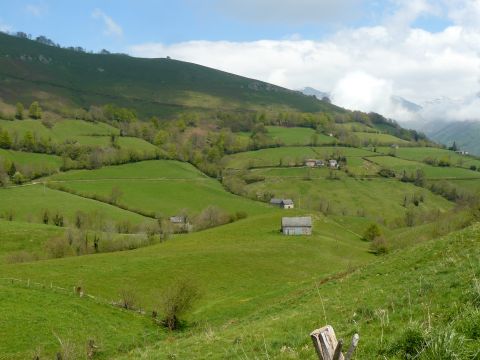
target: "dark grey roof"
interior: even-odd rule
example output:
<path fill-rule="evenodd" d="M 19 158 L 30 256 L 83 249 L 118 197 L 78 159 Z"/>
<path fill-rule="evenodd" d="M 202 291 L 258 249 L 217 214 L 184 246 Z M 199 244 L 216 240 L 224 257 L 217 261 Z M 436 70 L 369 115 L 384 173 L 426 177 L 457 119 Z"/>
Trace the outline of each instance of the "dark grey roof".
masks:
<path fill-rule="evenodd" d="M 271 204 L 281 204 L 283 200 L 281 199 L 276 198 L 272 198 L 270 201 Z"/>
<path fill-rule="evenodd" d="M 282 226 L 286 226 L 288 227 L 292 226 L 297 227 L 311 227 L 312 225 L 312 218 L 310 217 L 283 217 L 282 220 Z"/>
<path fill-rule="evenodd" d="M 282 200 L 282 203 L 285 205 L 292 205 L 294 204 L 293 200 L 289 199 L 286 199 Z"/>

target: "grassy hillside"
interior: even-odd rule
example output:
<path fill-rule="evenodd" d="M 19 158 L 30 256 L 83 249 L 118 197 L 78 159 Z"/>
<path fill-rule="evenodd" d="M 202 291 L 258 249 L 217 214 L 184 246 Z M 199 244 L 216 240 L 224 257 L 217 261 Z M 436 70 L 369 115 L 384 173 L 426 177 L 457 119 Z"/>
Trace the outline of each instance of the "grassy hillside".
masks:
<path fill-rule="evenodd" d="M 41 224 L 23 222 L 13 221 L 7 221 L 1 218 L 0 223 L 0 261 L 2 264 L 9 254 L 22 251 L 33 253 L 41 250 L 43 244 L 48 240 L 54 237 L 61 235 L 64 231 L 63 229 L 55 226 L 48 226 Z"/>
<path fill-rule="evenodd" d="M 25 221 L 42 222 L 43 214 L 46 209 L 52 217 L 57 213 L 63 215 L 66 224 L 74 225 L 75 219 L 76 212 L 81 212 L 90 216 L 94 216 L 97 223 L 101 227 L 110 222 L 128 221 L 134 224 L 141 224 L 152 220 L 142 216 L 104 203 L 84 198 L 64 192 L 51 189 L 40 184 L 36 185 L 29 185 L 11 188 L 0 188 L 0 214 L 6 218 L 11 217 L 15 220 Z"/>
<path fill-rule="evenodd" d="M 296 202 L 297 206 L 336 215 L 365 216 L 374 221 L 391 223 L 396 219 L 403 219 L 408 207 L 403 206 L 405 197 L 410 198 L 415 195 L 424 197 L 424 201 L 416 210 L 420 212 L 437 211 L 443 212 L 451 209 L 452 204 L 439 196 L 434 195 L 426 190 L 394 180 L 375 179 L 371 180 L 360 180 L 344 177 L 338 179 L 318 178 L 314 175 L 310 178 L 294 178 L 282 175 L 267 178 L 263 181 L 248 185 L 247 189 L 248 193 L 256 193 L 269 192 L 280 198 L 291 198 Z"/>
<path fill-rule="evenodd" d="M 174 278 L 187 277 L 200 286 L 203 294 L 202 300 L 190 321 L 206 321 L 217 324 L 255 311 L 260 307 L 266 307 L 278 296 L 297 287 L 301 283 L 364 263 L 373 257 L 367 252 L 368 244 L 360 240 L 358 236 L 348 232 L 342 232 L 342 227 L 323 217 L 316 217 L 314 235 L 310 237 L 287 237 L 280 234 L 279 229 L 282 212 L 278 210 L 274 213 L 247 219 L 213 229 L 186 235 L 179 235 L 166 242 L 146 248 L 117 253 L 44 261 L 33 263 L 0 266 L 3 276 L 51 283 L 70 288 L 80 281 L 90 293 L 109 299 L 116 300 L 120 290 L 127 287 L 133 289 L 141 306 L 150 309 L 157 305 L 157 296 Z"/>
<path fill-rule="evenodd" d="M 379 147 L 376 151 L 386 154 L 394 153 L 396 157 L 422 162 L 425 161 L 435 161 L 446 160 L 453 166 L 469 168 L 473 165 L 477 168 L 480 168 L 480 160 L 472 156 L 461 155 L 449 150 L 439 148 L 425 147 L 401 147 L 396 149 Z"/>
<path fill-rule="evenodd" d="M 172 161 L 158 160 L 103 168 L 98 170 L 69 172 L 52 177 L 53 183 L 64 188 L 89 197 L 99 196 L 108 198 L 114 188 L 120 189 L 121 195 L 118 203 L 132 209 L 136 209 L 155 214 L 162 214 L 166 216 L 172 216 L 184 211 L 196 214 L 209 206 L 216 206 L 230 213 L 244 212 L 250 215 L 265 213 L 273 210 L 269 206 L 230 194 L 223 188 L 219 182 L 205 176 L 189 164 Z"/>
<path fill-rule="evenodd" d="M 136 109 L 142 115 L 167 115 L 186 109 L 257 109 L 263 107 L 276 107 L 300 111 L 341 110 L 333 105 L 302 94 L 259 81 L 238 76 L 201 66 L 170 59 L 142 59 L 121 55 L 101 55 L 82 53 L 44 45 L 34 41 L 13 37 L 2 33 L 0 37 L 0 64 L 1 86 L 0 97 L 12 102 L 20 100 L 27 103 L 42 96 L 42 102 L 49 108 L 60 108 L 69 106 L 86 107 L 111 103 Z"/>
<path fill-rule="evenodd" d="M 353 157 L 361 157 L 375 154 L 367 150 L 348 147 L 339 147 L 326 146 L 324 147 L 284 147 L 265 149 L 249 152 L 245 152 L 225 157 L 222 161 L 224 162 L 226 168 L 237 169 L 241 169 L 255 167 L 273 167 L 282 166 L 303 165 L 305 159 L 313 158 L 326 160 L 334 156 L 344 156 L 348 158 Z"/>
<path fill-rule="evenodd" d="M 71 289 L 59 290 L 36 285 L 32 282 L 29 287 L 26 282 L 7 281 L 0 279 L 0 305 L 2 312 L 0 352 L 4 359 L 17 360 L 35 358 L 53 358 L 56 353 L 60 352 L 64 358 L 78 359 L 85 358 L 87 343 L 92 339 L 98 348 L 96 359 L 107 359 L 118 353 L 127 351 L 142 343 L 147 344 L 159 338 L 158 331 L 148 319 L 132 312 L 123 311 L 110 305 L 87 298 L 80 298 L 74 295 Z"/>
<path fill-rule="evenodd" d="M 111 148 L 111 134 L 119 135 L 119 129 L 113 127 L 107 124 L 99 122 L 94 123 L 81 120 L 62 119 L 54 123 L 51 128 L 44 125 L 41 121 L 37 120 L 25 119 L 27 120 L 13 120 L 15 121 L 0 120 L 0 128 L 10 133 L 12 138 L 23 139 L 27 132 L 31 133 L 38 143 L 41 139 L 50 141 L 55 144 L 61 144 L 68 143 L 94 147 Z M 154 153 L 158 150 L 156 147 L 142 139 L 131 137 L 117 137 L 117 144 L 120 149 L 131 150 Z"/>
<path fill-rule="evenodd" d="M 321 276 L 298 290 L 283 294 L 267 308 L 259 308 L 255 313 L 224 326 L 205 326 L 179 336 L 173 341 L 162 341 L 152 346 L 136 350 L 120 359 L 132 358 L 153 359 L 163 354 L 171 354 L 177 357 L 221 359 L 225 358 L 316 359 L 309 335 L 311 331 L 328 323 L 333 325 L 338 336 L 348 341 L 356 331 L 361 335 L 356 359 L 403 359 L 414 358 L 423 360 L 444 359 L 477 359 L 480 346 L 480 314 L 479 309 L 480 289 L 478 280 L 480 249 L 479 242 L 480 229 L 477 225 L 471 228 L 447 237 L 389 255 L 351 273 L 327 280 Z"/>

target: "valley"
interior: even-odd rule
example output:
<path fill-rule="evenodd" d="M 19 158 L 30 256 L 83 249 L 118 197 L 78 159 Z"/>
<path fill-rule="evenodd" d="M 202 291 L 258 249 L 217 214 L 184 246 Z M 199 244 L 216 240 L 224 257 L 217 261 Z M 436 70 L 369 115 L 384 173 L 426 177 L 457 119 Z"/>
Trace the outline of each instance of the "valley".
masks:
<path fill-rule="evenodd" d="M 88 54 L 1 34 L 0 161 L 0 359 L 81 359 L 258 359 L 317 359 L 309 335 L 313 329 L 330 323 L 344 340 L 359 332 L 361 340 L 355 359 L 444 359 L 438 355 L 450 351 L 459 359 L 477 359 L 480 346 L 480 245 L 480 158 L 452 151 L 380 115 L 343 109 L 324 101 L 270 84 L 171 59 L 143 59 L 115 54 Z M 281 232 L 283 217 L 312 219 L 311 235 L 288 236 Z M 29 110 L 43 106 L 41 115 Z M 21 105 L 35 101 L 26 111 Z M 287 199 L 290 208 L 278 206 Z M 42 100 L 34 95 L 45 91 Z"/>

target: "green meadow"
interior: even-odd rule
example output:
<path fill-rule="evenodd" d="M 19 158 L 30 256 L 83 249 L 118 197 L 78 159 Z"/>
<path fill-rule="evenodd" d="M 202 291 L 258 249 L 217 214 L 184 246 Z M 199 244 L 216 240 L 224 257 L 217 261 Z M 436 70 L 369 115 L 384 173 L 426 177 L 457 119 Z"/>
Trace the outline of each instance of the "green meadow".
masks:
<path fill-rule="evenodd" d="M 208 359 L 240 358 L 301 359 L 317 360 L 309 335 L 312 330 L 327 324 L 333 324 L 338 337 L 348 342 L 354 333 L 360 333 L 360 341 L 355 357 L 360 360 L 417 358 L 422 359 L 456 359 L 476 359 L 480 348 L 478 299 L 480 294 L 477 274 L 480 270 L 480 229 L 478 225 L 446 237 L 408 248 L 377 259 L 369 264 L 327 280 L 321 276 L 290 292 L 285 292 L 267 307 L 258 309 L 252 314 L 223 326 L 203 325 L 177 337 L 174 341 L 162 340 L 154 345 L 132 351 L 119 359 L 154 359 L 165 355 L 178 358 Z"/>
<path fill-rule="evenodd" d="M 62 159 L 59 156 L 36 153 L 32 153 L 19 151 L 0 149 L 0 160 L 7 160 L 13 162 L 17 165 L 26 166 L 30 166 L 34 169 L 43 169 L 47 168 L 51 170 L 52 173 L 58 171 L 62 163 Z"/>
<path fill-rule="evenodd" d="M 267 126 L 268 136 L 276 140 L 280 141 L 283 145 L 287 146 L 298 145 L 325 145 L 335 143 L 337 140 L 333 137 L 321 133 L 317 133 L 314 129 L 309 128 L 293 127 L 288 128 L 284 127 L 276 126 Z"/>
<path fill-rule="evenodd" d="M 389 154 L 393 151 L 397 157 L 409 160 L 412 160 L 421 162 L 427 159 L 444 160 L 448 160 L 451 164 L 453 166 L 463 167 L 468 168 L 473 165 L 480 168 L 480 160 L 472 156 L 461 155 L 449 150 L 431 147 L 402 147 L 395 149 L 378 147 L 377 151 L 385 154 Z"/>
<path fill-rule="evenodd" d="M 367 150 L 357 148 L 336 146 L 326 146 L 324 147 L 283 147 L 264 149 L 253 151 L 240 153 L 228 156 L 223 159 L 226 168 L 239 169 L 243 169 L 251 167 L 275 167 L 282 166 L 303 165 L 304 160 L 310 158 L 314 158 L 326 160 L 333 156 L 358 157 L 373 155 L 374 153 Z"/>
<path fill-rule="evenodd" d="M 397 157 L 387 156 L 376 156 L 367 158 L 377 165 L 395 170 L 399 174 L 404 171 L 411 172 L 418 170 L 422 170 L 427 178 L 432 179 L 457 179 L 455 178 L 464 179 L 469 179 L 480 178 L 480 173 L 478 172 L 467 169 L 455 167 L 441 167 L 429 165 L 415 161 L 402 159 Z"/>
<path fill-rule="evenodd" d="M 47 210 L 51 217 L 58 213 L 64 216 L 66 224 L 73 225 L 76 213 L 80 211 L 86 214 L 95 215 L 98 222 L 121 221 L 128 221 L 134 224 L 140 224 L 151 221 L 150 219 L 123 209 L 93 200 L 84 198 L 61 191 L 55 190 L 41 184 L 35 184 L 9 188 L 0 188 L 0 214 L 6 218 L 11 215 L 14 220 L 25 221 L 30 221 L 39 223 L 42 221 L 43 213 Z"/>
<path fill-rule="evenodd" d="M 427 211 L 439 210 L 444 212 L 452 208 L 453 204 L 441 197 L 433 194 L 427 190 L 419 188 L 411 184 L 402 183 L 397 180 L 374 179 L 362 180 L 342 176 L 337 179 L 316 179 L 315 177 L 302 179 L 279 176 L 274 178 L 267 178 L 263 181 L 250 184 L 247 188 L 250 193 L 269 192 L 279 198 L 292 198 L 298 207 L 306 208 L 318 211 L 322 211 L 336 215 L 365 216 L 371 219 L 389 222 L 404 216 L 406 209 L 404 205 L 405 196 L 409 197 L 422 194 L 425 200 L 418 208 Z"/>
<path fill-rule="evenodd" d="M 54 226 L 46 226 L 42 224 L 13 221 L 7 221 L 3 219 L 0 219 L 0 262 L 5 259 L 6 255 L 16 252 L 23 251 L 31 253 L 33 252 L 40 251 L 45 241 L 52 238 L 63 234 L 64 229 Z"/>
<path fill-rule="evenodd" d="M 362 141 L 367 142 L 367 141 L 373 144 L 377 144 L 381 145 L 386 144 L 397 144 L 399 145 L 408 144 L 408 141 L 399 138 L 389 134 L 378 133 L 366 132 L 354 132 L 353 134 Z"/>
<path fill-rule="evenodd" d="M 87 197 L 101 196 L 108 198 L 114 188 L 119 189 L 121 194 L 118 203 L 130 209 L 136 209 L 166 216 L 172 216 L 184 211 L 197 213 L 211 205 L 216 206 L 230 213 L 245 212 L 250 215 L 254 215 L 272 211 L 270 206 L 228 193 L 219 182 L 205 176 L 191 165 L 174 161 L 160 160 L 156 161 L 148 161 L 124 165 L 107 167 L 97 170 L 75 171 L 53 176 L 54 184 L 60 185 L 64 188 Z"/>
<path fill-rule="evenodd" d="M 44 125 L 41 121 L 37 120 L 25 119 L 27 120 L 13 120 L 15 121 L 0 120 L 0 128 L 6 130 L 14 137 L 22 139 L 27 131 L 31 132 L 36 139 L 51 139 L 53 143 L 61 144 L 66 142 L 75 143 L 86 146 L 99 147 L 111 147 L 111 135 L 114 134 L 118 136 L 117 141 L 118 146 L 123 149 L 155 153 L 158 148 L 142 139 L 131 137 L 119 137 L 119 129 L 113 127 L 105 123 L 99 122 L 89 122 L 81 120 L 73 120 L 63 119 L 53 123 L 51 128 Z"/>

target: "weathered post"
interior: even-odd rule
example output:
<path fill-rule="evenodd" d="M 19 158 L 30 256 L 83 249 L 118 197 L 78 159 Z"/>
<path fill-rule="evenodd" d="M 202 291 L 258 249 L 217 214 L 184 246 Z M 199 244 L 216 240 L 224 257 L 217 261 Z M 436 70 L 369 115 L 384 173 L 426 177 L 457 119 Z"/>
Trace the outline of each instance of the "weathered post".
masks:
<path fill-rule="evenodd" d="M 353 338 L 348 352 L 345 357 L 342 352 L 343 346 L 343 340 L 337 340 L 333 327 L 329 325 L 322 328 L 314 330 L 310 335 L 317 354 L 320 360 L 351 360 L 352 357 L 355 350 L 358 345 L 359 339 L 359 335 L 355 334 Z"/>

